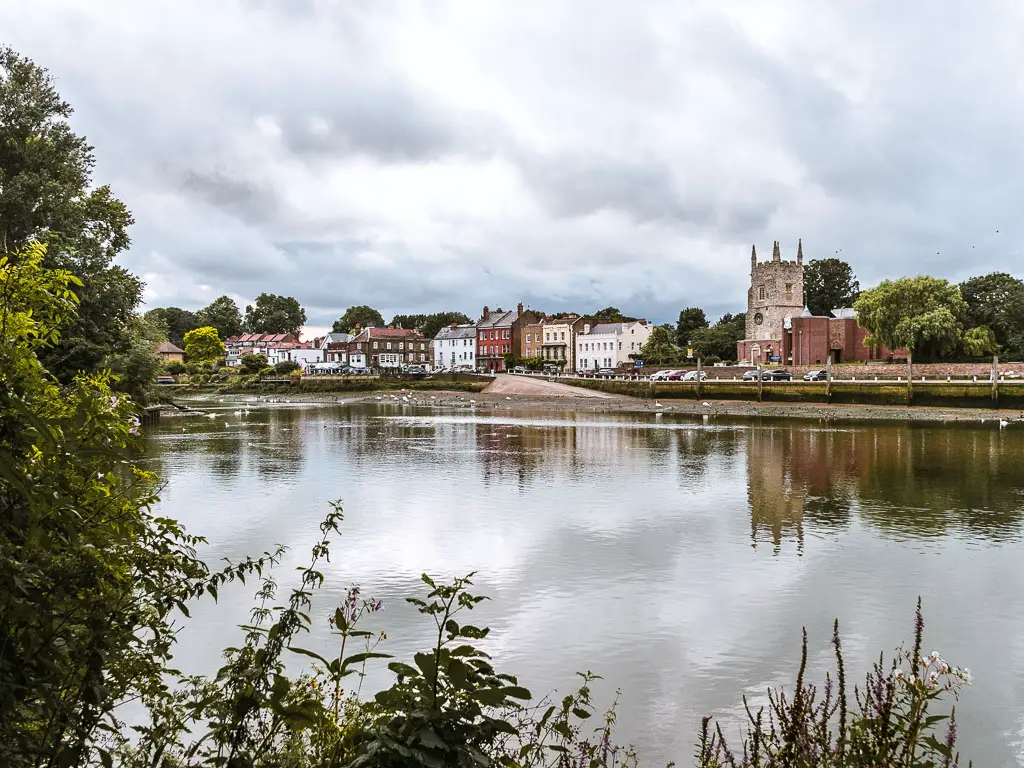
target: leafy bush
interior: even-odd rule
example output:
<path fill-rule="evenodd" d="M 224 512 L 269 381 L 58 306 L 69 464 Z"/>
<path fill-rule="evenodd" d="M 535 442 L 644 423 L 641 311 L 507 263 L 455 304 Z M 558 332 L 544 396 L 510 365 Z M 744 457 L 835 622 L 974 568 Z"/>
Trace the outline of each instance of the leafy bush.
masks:
<path fill-rule="evenodd" d="M 240 357 L 240 364 L 243 371 L 249 374 L 259 373 L 263 368 L 267 367 L 268 363 L 266 356 L 259 354 L 247 354 Z"/>
<path fill-rule="evenodd" d="M 280 375 L 286 375 L 292 373 L 292 372 L 301 370 L 301 366 L 297 362 L 289 360 L 279 362 L 273 366 L 274 372 Z"/>
<path fill-rule="evenodd" d="M 177 361 L 172 361 L 164 364 L 163 369 L 168 375 L 180 375 L 187 372 L 187 367 L 183 362 Z"/>

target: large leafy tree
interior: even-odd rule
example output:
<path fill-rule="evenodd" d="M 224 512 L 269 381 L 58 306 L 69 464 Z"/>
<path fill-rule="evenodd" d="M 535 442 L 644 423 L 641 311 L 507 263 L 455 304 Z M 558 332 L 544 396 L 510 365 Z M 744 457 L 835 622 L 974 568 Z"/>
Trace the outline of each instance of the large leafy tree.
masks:
<path fill-rule="evenodd" d="M 111 262 L 130 245 L 127 229 L 132 222 L 131 214 L 106 186 L 92 185 L 94 158 L 87 140 L 73 132 L 68 122 L 73 109 L 61 99 L 48 72 L 6 46 L 0 49 L 0 255 L 21 253 L 33 240 L 45 245 L 44 267 L 70 270 L 82 283 L 74 288 L 78 299 L 77 312 L 57 343 L 38 350 L 38 356 L 61 381 L 68 382 L 80 371 L 97 371 L 110 355 L 125 353 L 131 345 L 131 328 L 143 285 L 135 276 Z"/>
<path fill-rule="evenodd" d="M 687 307 L 680 312 L 675 331 L 676 343 L 681 347 L 685 347 L 692 339 L 693 332 L 699 329 L 706 328 L 710 326 L 702 308 L 695 307 Z"/>
<path fill-rule="evenodd" d="M 961 294 L 967 305 L 966 325 L 990 328 L 998 345 L 1017 355 L 1024 353 L 1024 281 L 1005 273 L 993 273 L 971 278 L 960 284 Z"/>
<path fill-rule="evenodd" d="M 653 329 L 648 339 L 636 357 L 644 361 L 645 365 L 669 365 L 681 362 L 683 353 L 674 345 L 673 333 L 660 326 Z"/>
<path fill-rule="evenodd" d="M 191 330 L 184 337 L 184 349 L 187 360 L 191 363 L 213 362 L 224 353 L 225 348 L 219 337 L 216 328 L 207 326 Z"/>
<path fill-rule="evenodd" d="M 295 298 L 261 293 L 253 305 L 247 305 L 245 310 L 244 329 L 251 333 L 289 333 L 298 337 L 306 320 L 306 313 Z"/>
<path fill-rule="evenodd" d="M 392 325 L 402 328 L 417 330 L 428 338 L 434 338 L 440 329 L 453 324 L 466 324 L 471 322 L 470 318 L 461 312 L 453 311 L 446 311 L 429 314 L 395 315 L 392 320 Z"/>
<path fill-rule="evenodd" d="M 346 311 L 333 325 L 332 330 L 339 333 L 349 333 L 357 328 L 376 327 L 384 327 L 384 320 L 379 311 L 366 305 L 350 306 Z"/>
<path fill-rule="evenodd" d="M 859 324 L 868 330 L 870 334 L 865 343 L 870 345 L 881 344 L 892 350 L 904 348 L 913 356 L 935 358 L 953 351 L 961 343 L 967 307 L 958 287 L 945 280 L 926 276 L 920 276 L 891 281 L 887 280 L 875 287 L 863 292 L 854 304 Z"/>
<path fill-rule="evenodd" d="M 241 333 L 243 320 L 238 305 L 229 296 L 221 296 L 213 301 L 207 306 L 197 312 L 195 317 L 197 326 L 210 326 L 216 328 L 221 339 L 223 340 Z"/>
<path fill-rule="evenodd" d="M 593 320 L 595 324 L 604 323 L 619 323 L 634 320 L 635 318 L 628 317 L 621 312 L 618 308 L 612 307 L 607 307 L 598 311 L 592 315 Z"/>
<path fill-rule="evenodd" d="M 144 316 L 147 321 L 163 331 L 164 337 L 173 344 L 179 347 L 183 347 L 185 334 L 201 325 L 195 313 L 176 307 L 159 307 L 147 311 Z"/>
<path fill-rule="evenodd" d="M 834 258 L 814 259 L 807 264 L 804 271 L 804 285 L 807 307 L 813 315 L 828 316 L 834 309 L 852 306 L 860 292 L 860 287 L 851 267 L 846 261 Z"/>
<path fill-rule="evenodd" d="M 700 328 L 693 331 L 691 340 L 693 344 L 694 353 L 705 360 L 717 358 L 724 360 L 731 360 L 736 358 L 736 343 L 745 337 L 745 312 L 734 315 L 728 313 L 722 316 L 711 328 Z"/>

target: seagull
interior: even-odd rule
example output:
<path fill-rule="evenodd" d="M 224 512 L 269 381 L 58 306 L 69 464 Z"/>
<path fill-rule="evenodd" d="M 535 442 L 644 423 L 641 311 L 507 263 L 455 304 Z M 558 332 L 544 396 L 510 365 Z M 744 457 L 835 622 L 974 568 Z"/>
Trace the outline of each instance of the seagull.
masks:
<path fill-rule="evenodd" d="M 1007 427 L 1009 424 L 1009 422 L 1001 419 L 999 422 L 999 426 L 1001 429 Z"/>
<path fill-rule="evenodd" d="M 712 407 L 710 403 L 705 401 L 702 404 L 703 407 L 710 408 Z"/>
<path fill-rule="evenodd" d="M 233 415 L 239 416 L 242 415 L 243 411 L 239 410 L 237 410 L 233 412 Z"/>
<path fill-rule="evenodd" d="M 660 408 L 662 407 L 659 401 L 656 401 L 655 404 L 656 407 Z"/>

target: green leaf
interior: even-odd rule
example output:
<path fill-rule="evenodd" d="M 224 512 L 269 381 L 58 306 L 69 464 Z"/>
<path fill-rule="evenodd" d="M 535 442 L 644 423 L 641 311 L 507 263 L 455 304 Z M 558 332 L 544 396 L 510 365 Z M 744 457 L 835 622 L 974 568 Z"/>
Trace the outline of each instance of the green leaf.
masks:
<path fill-rule="evenodd" d="M 389 670 L 398 675 L 409 678 L 414 678 L 419 676 L 419 671 L 415 668 L 403 662 L 392 662 L 387 665 Z"/>
<path fill-rule="evenodd" d="M 491 688 L 481 688 L 471 693 L 470 697 L 484 704 L 492 706 L 498 706 L 505 703 L 507 696 L 505 689 Z"/>
<path fill-rule="evenodd" d="M 459 634 L 463 637 L 474 639 L 484 639 L 489 633 L 490 629 L 485 627 L 481 629 L 472 625 L 466 625 L 462 626 Z"/>
<path fill-rule="evenodd" d="M 591 713 L 584 709 L 577 707 L 572 708 L 572 712 L 577 718 L 582 719 L 587 719 L 591 717 Z"/>
<path fill-rule="evenodd" d="M 377 652 L 365 652 L 352 655 L 344 659 L 342 665 L 342 669 L 353 664 L 359 664 L 371 658 L 392 658 L 392 654 L 381 653 Z"/>
<path fill-rule="evenodd" d="M 289 650 L 295 653 L 313 658 L 321 662 L 326 666 L 330 666 L 331 662 L 322 656 L 310 650 L 296 647 L 289 647 Z"/>
<path fill-rule="evenodd" d="M 502 689 L 507 697 L 528 700 L 532 698 L 531 692 L 526 688 L 519 686 L 510 686 Z"/>

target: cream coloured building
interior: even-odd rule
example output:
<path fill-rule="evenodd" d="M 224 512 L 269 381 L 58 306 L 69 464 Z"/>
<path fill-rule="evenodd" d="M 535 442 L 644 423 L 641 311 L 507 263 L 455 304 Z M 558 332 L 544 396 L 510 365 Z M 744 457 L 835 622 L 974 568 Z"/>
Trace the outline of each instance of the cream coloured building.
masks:
<path fill-rule="evenodd" d="M 619 323 L 598 324 L 594 326 L 584 325 L 582 333 L 576 335 L 576 360 L 575 370 L 578 372 L 598 370 L 604 368 L 616 368 L 622 365 L 631 365 L 635 359 L 628 356 L 638 354 L 649 338 L 653 328 L 643 320 Z"/>

